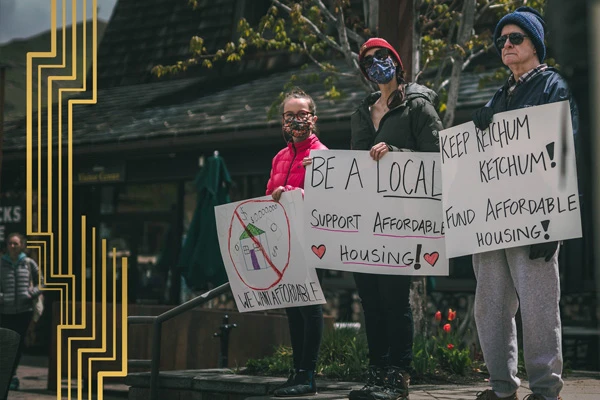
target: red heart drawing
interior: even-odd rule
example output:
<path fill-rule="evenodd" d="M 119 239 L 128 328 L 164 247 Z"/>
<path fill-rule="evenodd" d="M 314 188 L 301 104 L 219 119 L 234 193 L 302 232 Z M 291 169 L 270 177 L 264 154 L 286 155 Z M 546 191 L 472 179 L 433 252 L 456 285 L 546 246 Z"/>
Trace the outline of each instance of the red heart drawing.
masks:
<path fill-rule="evenodd" d="M 432 254 L 427 253 L 423 255 L 424 260 L 432 266 L 434 266 L 436 263 L 439 257 L 439 253 L 437 252 L 430 253 Z"/>
<path fill-rule="evenodd" d="M 317 246 L 313 245 L 312 246 L 311 248 L 314 254 L 320 259 L 322 259 L 326 251 L 326 246 L 322 244 L 322 245 Z"/>

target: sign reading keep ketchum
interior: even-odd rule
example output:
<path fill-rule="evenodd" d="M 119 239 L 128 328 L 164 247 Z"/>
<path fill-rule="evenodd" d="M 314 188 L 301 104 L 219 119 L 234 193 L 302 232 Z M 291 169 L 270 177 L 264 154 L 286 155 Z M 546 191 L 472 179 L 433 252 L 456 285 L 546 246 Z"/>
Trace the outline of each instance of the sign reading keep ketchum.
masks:
<path fill-rule="evenodd" d="M 283 193 L 279 203 L 272 200 L 271 196 L 252 199 L 215 207 L 216 222 L 221 252 L 233 294 L 239 311 L 243 312 L 317 304 L 322 304 L 326 302 L 314 268 L 307 266 L 300 240 L 302 226 L 301 222 L 303 205 L 302 194 L 300 190 Z"/>
<path fill-rule="evenodd" d="M 488 129 L 481 131 L 471 122 L 440 131 L 440 144 L 442 161 L 443 201 L 447 256 L 453 257 L 530 244 L 581 237 L 581 227 L 575 157 L 569 103 L 565 101 L 496 114 Z"/>
<path fill-rule="evenodd" d="M 382 274 L 411 275 L 448 275 L 448 266 L 444 243 L 444 224 L 442 220 L 441 193 L 440 155 L 436 153 L 395 152 L 387 154 L 378 162 L 374 162 L 367 151 L 328 151 L 311 151 L 313 162 L 307 169 L 305 180 L 304 228 L 305 250 L 308 263 L 319 268 Z"/>

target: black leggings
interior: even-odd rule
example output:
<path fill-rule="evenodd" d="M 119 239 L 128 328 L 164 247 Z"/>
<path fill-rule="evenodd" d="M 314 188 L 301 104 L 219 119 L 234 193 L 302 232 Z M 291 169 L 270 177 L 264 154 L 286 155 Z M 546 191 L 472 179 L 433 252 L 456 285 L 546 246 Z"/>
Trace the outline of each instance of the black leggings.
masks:
<path fill-rule="evenodd" d="M 306 306 L 286 308 L 287 315 L 293 353 L 293 362 L 295 370 L 306 370 L 313 371 L 315 370 L 322 338 L 323 328 L 324 326 L 322 305 L 318 304 Z M 320 281 L 322 281 L 322 270 L 316 270 Z"/>
<path fill-rule="evenodd" d="M 20 335 L 20 341 L 19 346 L 15 360 L 13 364 L 12 372 L 11 376 L 15 376 L 17 368 L 19 364 L 22 352 L 24 348 L 25 335 L 29 326 L 30 322 L 32 318 L 32 311 L 25 312 L 16 314 L 0 314 L 0 327 L 15 331 Z"/>
<path fill-rule="evenodd" d="M 412 359 L 413 334 L 414 330 L 412 312 L 409 301 L 409 297 L 411 282 L 411 276 L 369 274 L 361 273 L 354 273 L 354 278 L 363 307 L 369 351 L 369 364 L 377 366 L 394 366 L 410 371 Z"/>

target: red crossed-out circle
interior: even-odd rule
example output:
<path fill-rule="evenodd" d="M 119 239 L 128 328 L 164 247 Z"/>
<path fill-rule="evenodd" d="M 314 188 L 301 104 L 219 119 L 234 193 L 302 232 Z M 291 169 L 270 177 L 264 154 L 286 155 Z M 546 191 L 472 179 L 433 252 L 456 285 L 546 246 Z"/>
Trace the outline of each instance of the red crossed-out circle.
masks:
<path fill-rule="evenodd" d="M 237 275 L 244 284 L 251 289 L 256 290 L 267 290 L 278 284 L 282 280 L 283 276 L 289 265 L 291 249 L 290 224 L 285 208 L 278 203 L 272 200 L 248 200 L 241 203 L 234 210 L 230 224 L 228 235 L 228 250 L 231 262 Z M 270 256 L 264 249 L 260 242 L 253 236 L 249 233 L 250 237 L 261 252 L 268 264 L 276 274 L 277 276 L 274 282 L 263 288 L 258 287 L 254 287 L 247 283 L 239 272 L 231 252 L 231 243 L 233 223 L 237 220 L 242 226 L 245 232 L 248 230 L 247 225 L 243 221 L 238 212 L 238 209 L 242 206 L 249 203 L 277 203 L 283 212 L 285 217 L 287 230 L 288 250 L 286 263 L 281 271 L 276 267 L 270 258 Z"/>

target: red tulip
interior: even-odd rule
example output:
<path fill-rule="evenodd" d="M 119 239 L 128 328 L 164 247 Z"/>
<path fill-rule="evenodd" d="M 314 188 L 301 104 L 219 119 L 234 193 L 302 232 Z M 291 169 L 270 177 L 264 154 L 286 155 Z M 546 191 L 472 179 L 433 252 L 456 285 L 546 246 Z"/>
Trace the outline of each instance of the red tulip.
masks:
<path fill-rule="evenodd" d="M 450 344 L 447 345 L 447 347 L 450 351 L 451 350 L 454 348 L 454 345 L 450 343 Z"/>
<path fill-rule="evenodd" d="M 439 311 L 438 310 L 435 314 L 435 320 L 437 321 L 441 321 L 442 317 L 442 313 Z"/>
<path fill-rule="evenodd" d="M 451 326 L 450 324 L 446 324 L 443 326 L 443 330 L 447 333 L 449 333 L 451 330 Z"/>
<path fill-rule="evenodd" d="M 455 319 L 456 317 L 456 311 L 454 311 L 451 309 L 449 309 L 448 314 L 448 321 L 451 321 Z"/>

